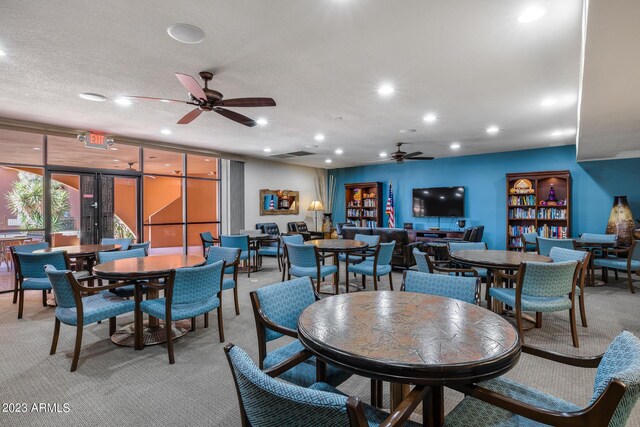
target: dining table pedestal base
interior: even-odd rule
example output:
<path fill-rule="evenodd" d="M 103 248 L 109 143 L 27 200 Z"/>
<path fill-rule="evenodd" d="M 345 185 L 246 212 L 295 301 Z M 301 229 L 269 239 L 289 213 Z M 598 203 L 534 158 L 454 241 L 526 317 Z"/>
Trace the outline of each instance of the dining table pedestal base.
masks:
<path fill-rule="evenodd" d="M 155 345 L 165 343 L 167 339 L 164 323 L 162 322 L 156 326 L 150 326 L 146 320 L 143 326 L 143 341 L 145 346 Z M 128 347 L 135 347 L 135 324 L 132 323 L 116 331 L 111 337 L 111 341 L 116 345 Z M 181 321 L 173 322 L 172 329 L 172 336 L 173 340 L 181 337 L 189 332 L 191 324 L 189 319 Z"/>

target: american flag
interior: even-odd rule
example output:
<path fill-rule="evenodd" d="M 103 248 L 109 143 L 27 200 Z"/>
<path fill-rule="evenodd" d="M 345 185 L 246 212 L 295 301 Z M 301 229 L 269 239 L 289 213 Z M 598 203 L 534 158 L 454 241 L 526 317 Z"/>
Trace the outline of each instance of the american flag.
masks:
<path fill-rule="evenodd" d="M 386 206 L 386 210 L 385 213 L 389 216 L 388 219 L 388 227 L 391 228 L 395 228 L 394 207 L 393 195 L 392 186 L 390 182 L 389 189 L 389 195 Z"/>

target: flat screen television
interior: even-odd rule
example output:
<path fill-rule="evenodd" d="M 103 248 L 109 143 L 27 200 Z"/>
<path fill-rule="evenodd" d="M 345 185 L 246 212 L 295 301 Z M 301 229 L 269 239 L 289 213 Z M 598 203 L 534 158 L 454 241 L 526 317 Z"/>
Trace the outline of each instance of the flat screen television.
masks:
<path fill-rule="evenodd" d="M 464 187 L 458 187 L 413 188 L 413 217 L 464 217 L 465 193 Z"/>

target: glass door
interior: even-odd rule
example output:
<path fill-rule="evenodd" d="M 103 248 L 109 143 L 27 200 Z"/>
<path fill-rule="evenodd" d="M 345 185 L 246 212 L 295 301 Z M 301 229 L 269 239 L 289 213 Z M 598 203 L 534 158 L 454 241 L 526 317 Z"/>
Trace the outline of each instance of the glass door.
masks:
<path fill-rule="evenodd" d="M 138 221 L 138 177 L 122 176 L 99 174 L 100 205 L 99 209 L 101 217 L 100 222 L 100 238 L 108 237 L 123 238 L 131 238 L 139 242 Z"/>

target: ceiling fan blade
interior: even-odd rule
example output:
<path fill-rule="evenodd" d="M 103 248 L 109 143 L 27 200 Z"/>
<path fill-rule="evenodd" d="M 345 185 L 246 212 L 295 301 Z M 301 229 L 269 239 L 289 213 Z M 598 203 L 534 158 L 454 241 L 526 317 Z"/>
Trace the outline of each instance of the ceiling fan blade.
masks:
<path fill-rule="evenodd" d="M 252 119 L 238 113 L 220 108 L 216 108 L 218 109 L 214 109 L 215 112 L 222 115 L 227 118 L 249 127 L 256 126 L 257 123 Z"/>
<path fill-rule="evenodd" d="M 228 107 L 269 107 L 276 106 L 276 102 L 271 98 L 236 98 L 234 99 L 227 99 L 220 101 L 217 105 Z"/>
<path fill-rule="evenodd" d="M 417 151 L 419 152 L 415 152 L 407 154 L 403 157 L 407 158 L 410 158 L 421 155 L 422 154 L 424 153 Z"/>
<path fill-rule="evenodd" d="M 164 98 L 146 97 L 140 96 L 132 96 L 124 95 L 123 98 L 125 98 L 135 100 L 142 100 L 157 101 L 171 103 L 183 103 L 188 104 L 188 102 L 186 101 L 177 100 Z"/>
<path fill-rule="evenodd" d="M 408 160 L 434 160 L 434 157 L 412 157 L 410 158 L 405 158 Z"/>
<path fill-rule="evenodd" d="M 177 123 L 178 124 L 187 124 L 191 122 L 197 118 L 204 111 L 197 108 L 184 115 Z"/>
<path fill-rule="evenodd" d="M 206 95 L 203 90 L 199 84 L 195 79 L 195 78 L 189 75 L 180 73 L 174 73 L 182 85 L 187 89 L 190 94 L 199 99 L 206 101 L 207 99 Z"/>

